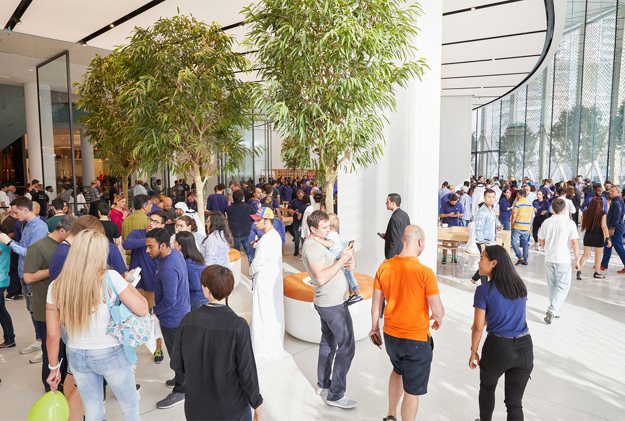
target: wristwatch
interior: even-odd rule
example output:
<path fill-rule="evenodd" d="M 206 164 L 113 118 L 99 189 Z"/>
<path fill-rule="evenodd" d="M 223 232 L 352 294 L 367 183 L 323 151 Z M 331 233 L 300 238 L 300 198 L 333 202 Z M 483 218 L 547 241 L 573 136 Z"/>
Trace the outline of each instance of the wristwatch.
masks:
<path fill-rule="evenodd" d="M 6 245 L 7 245 L 8 248 L 10 245 L 13 241 L 14 240 L 10 240 Z"/>

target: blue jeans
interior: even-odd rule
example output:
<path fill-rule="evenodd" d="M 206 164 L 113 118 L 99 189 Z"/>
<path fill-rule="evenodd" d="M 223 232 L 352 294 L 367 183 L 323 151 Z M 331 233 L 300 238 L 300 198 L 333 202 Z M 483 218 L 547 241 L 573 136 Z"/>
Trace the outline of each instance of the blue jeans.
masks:
<path fill-rule="evenodd" d="M 619 230 L 615 230 L 614 235 L 610 236 L 613 247 L 609 248 L 605 245 L 603 255 L 601 266 L 608 268 L 608 266 L 612 251 L 612 248 L 616 249 L 616 251 L 625 267 L 625 249 L 622 242 L 624 232 Z"/>
<path fill-rule="evenodd" d="M 464 227 L 468 227 L 468 226 L 470 222 L 470 220 L 467 220 L 460 218 L 459 221 L 460 226 Z"/>
<path fill-rule="evenodd" d="M 122 411 L 124 421 L 131 421 L 140 420 L 140 414 L 138 394 L 136 386 L 133 366 L 128 362 L 122 345 L 108 348 L 91 350 L 67 348 L 69 364 L 85 408 L 85 421 L 102 421 L 104 409 L 103 404 L 103 377 L 115 395 Z"/>
<path fill-rule="evenodd" d="M 206 299 L 192 300 L 191 301 L 191 311 L 193 311 L 204 305 L 208 304 L 208 299 L 204 298 Z"/>
<path fill-rule="evenodd" d="M 295 254 L 299 254 L 300 242 L 301 236 L 301 232 L 300 230 L 301 224 L 297 223 L 296 225 L 295 221 L 291 226 L 292 226 L 292 233 L 294 238 L 295 246 Z M 296 218 L 294 216 L 294 222 Z"/>
<path fill-rule="evenodd" d="M 503 231 L 504 230 L 510 231 L 511 228 L 510 223 L 510 219 L 499 219 L 499 220 L 503 227 Z"/>
<path fill-rule="evenodd" d="M 512 229 L 511 238 L 511 244 L 514 251 L 518 259 L 524 259 L 525 263 L 529 262 L 528 261 L 528 257 L 529 245 L 530 234 L 529 230 L 525 231 L 516 229 Z M 522 253 L 519 247 L 519 239 L 520 241 L 520 245 L 523 250 Z"/>
<path fill-rule="evenodd" d="M 15 337 L 14 330 L 11 317 L 6 307 L 5 296 L 6 287 L 2 287 L 4 288 L 0 288 L 0 326 L 2 327 L 4 338 L 4 343 L 11 344 L 15 342 Z"/>
<path fill-rule="evenodd" d="M 250 265 L 254 257 L 255 251 L 255 249 L 250 245 L 248 241 L 248 236 L 244 237 L 234 238 L 233 244 L 233 248 L 240 251 L 242 245 L 245 252 L 248 258 L 248 261 Z"/>
<path fill-rule="evenodd" d="M 347 279 L 349 286 L 352 291 L 360 288 L 357 281 L 352 271 L 349 271 L 345 269 L 342 269 L 342 270 L 344 274 Z"/>
<path fill-rule="evenodd" d="M 559 316 L 562 305 L 568 294 L 571 283 L 572 268 L 571 263 L 564 264 L 558 263 L 545 262 L 546 270 L 545 269 L 549 294 L 549 305 L 548 310 L 555 316 Z"/>
<path fill-rule="evenodd" d="M 321 340 L 319 349 L 317 373 L 319 387 L 329 389 L 328 400 L 333 401 L 340 400 L 344 396 L 346 389 L 346 377 L 355 353 L 355 344 L 352 318 L 346 303 L 330 307 L 322 307 L 314 306 L 320 316 L 321 322 Z"/>
<path fill-rule="evenodd" d="M 248 406 L 245 410 L 241 418 L 240 417 L 240 421 L 252 421 L 252 419 L 253 419 L 251 406 L 248 405 Z"/>

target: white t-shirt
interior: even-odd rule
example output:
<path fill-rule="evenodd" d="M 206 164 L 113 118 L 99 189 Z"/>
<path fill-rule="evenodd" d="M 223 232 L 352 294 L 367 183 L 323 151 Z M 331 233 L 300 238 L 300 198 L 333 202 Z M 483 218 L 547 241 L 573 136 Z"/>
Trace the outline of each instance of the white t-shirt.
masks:
<path fill-rule="evenodd" d="M 580 239 L 575 222 L 570 219 L 568 213 L 559 215 L 554 215 L 543 222 L 538 233 L 538 238 L 545 241 L 545 261 L 550 263 L 567 264 L 571 264 L 571 239 Z"/>
<path fill-rule="evenodd" d="M 103 349 L 113 347 L 121 344 L 113 336 L 108 334 L 106 331 L 110 318 L 110 312 L 104 296 L 101 297 L 103 301 L 92 314 L 88 330 L 79 333 L 74 335 L 68 339 L 67 347 L 79 349 Z M 120 274 L 113 270 L 107 270 L 113 284 L 118 294 L 120 294 L 127 288 L 128 283 Z M 56 281 L 53 281 L 48 289 L 47 298 L 46 300 L 48 304 L 54 304 L 52 297 L 52 287 Z M 103 279 L 103 285 L 107 285 L 105 279 Z"/>
<path fill-rule="evenodd" d="M 1 190 L 0 191 L 0 206 L 2 206 L 2 202 L 4 202 L 4 206 L 7 208 L 0 208 L 0 214 L 5 213 L 7 214 L 10 213 L 10 200 L 7 193 Z"/>
<path fill-rule="evenodd" d="M 566 204 L 566 210 L 567 208 L 566 214 L 574 214 L 576 211 L 575 207 L 572 201 L 569 199 L 565 197 L 557 197 L 560 199 L 564 200 Z M 550 206 L 550 211 L 551 213 L 555 213 L 552 206 Z"/>
<path fill-rule="evenodd" d="M 301 223 L 301 238 L 304 239 L 310 236 L 310 230 L 307 221 L 308 216 L 315 210 L 313 206 L 309 205 L 305 210 L 302 216 Z"/>

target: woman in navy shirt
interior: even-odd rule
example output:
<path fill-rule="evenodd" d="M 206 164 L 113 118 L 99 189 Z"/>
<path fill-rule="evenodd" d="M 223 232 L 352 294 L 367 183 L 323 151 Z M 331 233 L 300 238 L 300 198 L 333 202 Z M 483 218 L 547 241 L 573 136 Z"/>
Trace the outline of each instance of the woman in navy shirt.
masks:
<path fill-rule="evenodd" d="M 548 217 L 550 207 L 550 203 L 545 197 L 543 189 L 537 191 L 537 199 L 532 202 L 533 206 L 535 210 L 535 216 L 533 222 L 532 228 L 533 232 L 533 237 L 537 248 L 539 248 L 538 241 L 538 232 L 542 224 Z"/>
<path fill-rule="evenodd" d="M 480 380 L 479 403 L 481 421 L 490 421 L 495 407 L 495 390 L 500 377 L 505 374 L 505 402 L 507 409 L 507 420 L 523 420 L 522 400 L 525 388 L 533 368 L 533 345 L 526 321 L 527 288 L 515 269 L 508 254 L 503 247 L 496 245 L 487 247 L 482 251 L 479 263 L 479 273 L 488 277 L 489 281 L 479 286 L 476 290 L 474 298 L 474 322 L 472 328 L 472 342 L 469 366 L 472 370 L 480 366 Z M 485 326 L 488 334 L 483 346 L 481 360 L 477 352 Z"/>
<path fill-rule="evenodd" d="M 204 295 L 200 280 L 201 274 L 205 267 L 204 258 L 197 247 L 194 235 L 190 232 L 182 231 L 176 234 L 173 243 L 175 249 L 182 253 L 186 263 L 188 276 L 190 295 L 191 311 L 195 310 L 203 305 L 208 303 L 208 299 Z"/>
<path fill-rule="evenodd" d="M 512 211 L 512 205 L 510 201 L 511 196 L 511 192 L 508 188 L 504 188 L 501 195 L 499 203 L 499 220 L 502 225 L 504 230 L 510 231 L 510 223 Z"/>

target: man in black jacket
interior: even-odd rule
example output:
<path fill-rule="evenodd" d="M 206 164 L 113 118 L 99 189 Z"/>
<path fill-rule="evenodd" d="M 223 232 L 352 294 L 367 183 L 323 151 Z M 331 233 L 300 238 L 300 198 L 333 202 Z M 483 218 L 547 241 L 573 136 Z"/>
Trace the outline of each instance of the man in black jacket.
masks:
<path fill-rule="evenodd" d="M 381 236 L 385 241 L 385 258 L 389 259 L 401 253 L 402 249 L 402 239 L 404 230 L 410 223 L 410 219 L 407 213 L 400 209 L 401 201 L 400 195 L 395 193 L 390 193 L 387 198 L 386 205 L 388 210 L 392 211 L 392 214 L 388 224 L 386 232 Z"/>

